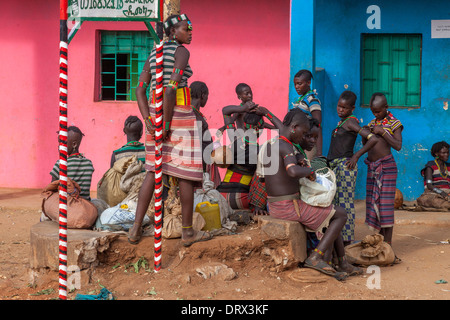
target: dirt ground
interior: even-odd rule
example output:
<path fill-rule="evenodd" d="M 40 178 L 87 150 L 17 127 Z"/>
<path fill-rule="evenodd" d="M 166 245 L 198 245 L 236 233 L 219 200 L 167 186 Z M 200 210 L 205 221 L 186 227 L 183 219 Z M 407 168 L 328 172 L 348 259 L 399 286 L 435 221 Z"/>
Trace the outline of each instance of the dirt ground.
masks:
<path fill-rule="evenodd" d="M 257 250 L 260 233 L 256 223 L 240 228 L 238 234 L 229 236 L 219 236 L 209 241 L 195 244 L 189 248 L 183 248 L 177 239 L 163 240 L 162 247 L 163 269 L 157 273 L 153 272 L 153 237 L 147 237 L 137 246 L 129 245 L 124 235 L 114 242 L 110 252 L 95 269 L 82 271 L 81 276 L 81 287 L 68 293 L 68 300 L 74 299 L 77 294 L 97 295 L 104 286 L 119 300 L 314 300 L 450 300 L 450 217 L 450 213 L 411 212 L 396 210 L 396 225 L 394 229 L 394 250 L 403 263 L 379 269 L 379 283 L 374 280 L 375 273 L 365 271 L 362 276 L 350 277 L 341 282 L 310 270 L 297 268 L 278 272 L 273 268 L 273 262 Z M 39 209 L 40 205 L 39 190 L 0 189 L 0 300 L 49 300 L 58 298 L 58 273 L 54 271 L 41 272 L 33 277 L 29 265 L 30 241 L 30 228 L 39 221 Z M 218 263 L 233 269 L 236 275 L 231 281 L 218 277 L 205 279 L 196 271 L 198 267 Z M 358 200 L 357 207 L 356 235 L 358 240 L 371 233 L 364 224 L 364 203 Z M 143 264 L 136 270 L 138 260 L 149 264 Z M 248 243 L 237 247 L 234 243 Z"/>

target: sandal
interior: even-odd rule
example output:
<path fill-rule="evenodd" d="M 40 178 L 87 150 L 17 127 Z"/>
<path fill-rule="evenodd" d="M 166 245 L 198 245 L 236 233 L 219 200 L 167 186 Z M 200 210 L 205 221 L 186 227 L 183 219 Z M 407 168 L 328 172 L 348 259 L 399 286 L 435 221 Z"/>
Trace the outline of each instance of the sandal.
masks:
<path fill-rule="evenodd" d="M 364 270 L 361 268 L 351 265 L 349 265 L 353 268 L 350 270 L 346 270 L 338 266 L 337 265 L 336 270 L 339 272 L 343 272 L 348 274 L 348 276 L 360 275 L 363 274 Z"/>
<path fill-rule="evenodd" d="M 208 232 L 202 231 L 198 231 L 192 240 L 181 240 L 183 246 L 188 247 L 197 242 L 205 241 L 209 240 L 213 238 L 213 235 Z"/>
<path fill-rule="evenodd" d="M 328 264 L 323 260 L 318 260 L 318 261 L 315 265 L 311 260 L 311 259 L 307 258 L 304 263 L 304 267 L 310 268 L 318 271 L 321 272 L 330 276 L 334 276 L 336 274 L 336 270 Z"/>

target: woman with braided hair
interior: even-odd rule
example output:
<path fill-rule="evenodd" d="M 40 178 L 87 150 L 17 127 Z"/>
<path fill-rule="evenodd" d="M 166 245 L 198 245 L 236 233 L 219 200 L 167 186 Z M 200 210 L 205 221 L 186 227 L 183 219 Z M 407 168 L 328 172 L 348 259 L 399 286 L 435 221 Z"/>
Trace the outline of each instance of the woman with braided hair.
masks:
<path fill-rule="evenodd" d="M 208 240 L 213 237 L 207 232 L 193 230 L 192 225 L 193 214 L 194 184 L 203 178 L 201 143 L 199 136 L 201 135 L 196 124 L 196 116 L 191 105 L 191 97 L 187 79 L 192 76 L 192 70 L 189 64 L 190 53 L 184 45 L 190 44 L 192 40 L 192 23 L 185 14 L 169 16 L 164 24 L 164 30 L 169 40 L 163 44 L 163 111 L 162 158 L 162 174 L 177 178 L 182 206 L 182 233 L 181 240 L 184 246 L 188 246 L 198 241 Z M 154 193 L 155 185 L 155 144 L 156 84 L 156 50 L 153 49 L 141 72 L 136 93 L 139 109 L 146 125 L 146 159 L 145 166 L 147 174 L 140 191 L 134 226 L 130 229 L 128 239 L 130 243 L 137 244 L 142 236 L 142 222 Z M 150 105 L 147 98 L 146 89 L 150 84 Z"/>

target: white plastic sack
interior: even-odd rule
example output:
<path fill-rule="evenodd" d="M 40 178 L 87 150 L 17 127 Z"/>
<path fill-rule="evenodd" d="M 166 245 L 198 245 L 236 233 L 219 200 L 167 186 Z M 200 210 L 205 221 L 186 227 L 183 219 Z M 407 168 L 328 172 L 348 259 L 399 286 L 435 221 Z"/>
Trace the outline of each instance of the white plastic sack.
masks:
<path fill-rule="evenodd" d="M 108 208 L 102 212 L 96 223 L 96 228 L 103 230 L 118 231 L 128 231 L 132 226 L 135 220 L 135 211 L 130 211 L 124 208 L 121 208 L 120 204 L 113 207 Z M 143 221 L 143 225 L 150 223 L 150 218 L 145 214 Z M 124 205 L 121 206 L 124 207 Z"/>
<path fill-rule="evenodd" d="M 327 172 L 323 174 L 321 173 L 316 173 L 316 181 L 312 181 L 305 177 L 299 179 L 301 200 L 308 204 L 312 206 L 327 207 L 331 205 L 335 196 L 336 190 L 336 179 L 335 174 L 330 168 L 326 168 L 326 170 L 320 170 Z"/>

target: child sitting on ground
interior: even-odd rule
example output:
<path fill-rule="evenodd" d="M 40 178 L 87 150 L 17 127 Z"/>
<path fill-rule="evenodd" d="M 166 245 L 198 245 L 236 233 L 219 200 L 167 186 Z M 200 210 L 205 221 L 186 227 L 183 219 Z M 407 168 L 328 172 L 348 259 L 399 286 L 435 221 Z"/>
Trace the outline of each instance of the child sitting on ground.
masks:
<path fill-rule="evenodd" d="M 433 161 L 429 161 L 421 171 L 421 174 L 424 178 L 425 191 L 417 200 L 418 205 L 422 207 L 425 210 L 430 210 L 437 211 L 435 210 L 450 211 L 450 177 L 449 173 L 450 169 L 450 163 L 448 162 L 449 156 L 449 144 L 444 141 L 433 143 L 431 150 L 431 154 L 434 159 Z"/>
<path fill-rule="evenodd" d="M 143 124 L 141 120 L 136 116 L 129 116 L 124 123 L 123 131 L 127 138 L 127 144 L 118 149 L 113 151 L 111 159 L 110 167 L 112 168 L 114 164 L 118 159 L 135 155 L 137 156 L 137 160 L 145 163 L 145 148 L 144 144 L 139 141 L 142 137 L 143 131 Z"/>

